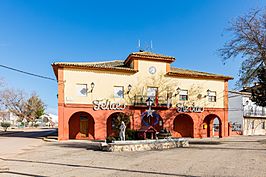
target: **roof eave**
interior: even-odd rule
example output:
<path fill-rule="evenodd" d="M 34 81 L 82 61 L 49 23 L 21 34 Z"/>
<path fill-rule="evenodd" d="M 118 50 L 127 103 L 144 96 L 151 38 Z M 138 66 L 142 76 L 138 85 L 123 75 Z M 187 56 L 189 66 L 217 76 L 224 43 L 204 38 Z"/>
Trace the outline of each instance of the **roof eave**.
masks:
<path fill-rule="evenodd" d="M 53 70 L 57 80 L 58 82 L 58 64 L 57 66 L 54 62 L 51 66 L 52 66 Z"/>
<path fill-rule="evenodd" d="M 106 70 L 119 72 L 128 73 L 134 73 L 138 72 L 138 70 L 122 68 L 116 67 L 118 68 L 112 67 L 105 67 L 89 66 L 76 65 L 62 64 L 52 64 L 52 65 L 54 69 L 59 67 L 66 68 L 84 69 L 97 70 Z"/>
<path fill-rule="evenodd" d="M 228 80 L 226 81 L 231 80 L 233 79 L 233 77 L 227 76 L 220 76 L 216 75 L 210 76 L 207 75 L 193 74 L 177 73 L 173 72 L 169 72 L 165 74 L 168 76 L 172 76 L 181 77 L 189 77 L 198 78 L 213 79 Z"/>
<path fill-rule="evenodd" d="M 156 61 L 160 60 L 166 62 L 171 63 L 175 61 L 175 58 L 174 57 L 170 57 L 156 56 L 141 55 L 139 54 L 130 54 L 126 59 L 124 62 L 124 63 L 126 66 L 129 62 L 130 61 L 133 59 L 151 60 Z"/>

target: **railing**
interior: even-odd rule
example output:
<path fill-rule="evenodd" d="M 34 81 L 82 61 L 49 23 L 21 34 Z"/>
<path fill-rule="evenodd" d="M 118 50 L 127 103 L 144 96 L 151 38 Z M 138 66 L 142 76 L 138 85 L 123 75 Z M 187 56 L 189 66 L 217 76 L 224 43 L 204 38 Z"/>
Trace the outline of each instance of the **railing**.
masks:
<path fill-rule="evenodd" d="M 255 110 L 257 111 L 245 110 L 244 112 L 244 116 L 253 116 L 266 117 L 266 112 L 264 111 L 259 111 Z"/>
<path fill-rule="evenodd" d="M 133 102 L 134 106 L 147 106 L 147 104 L 146 100 L 150 97 L 153 103 L 152 102 L 152 106 L 165 107 L 167 107 L 167 99 L 164 97 L 158 96 L 160 97 L 151 96 L 135 95 L 134 98 Z"/>

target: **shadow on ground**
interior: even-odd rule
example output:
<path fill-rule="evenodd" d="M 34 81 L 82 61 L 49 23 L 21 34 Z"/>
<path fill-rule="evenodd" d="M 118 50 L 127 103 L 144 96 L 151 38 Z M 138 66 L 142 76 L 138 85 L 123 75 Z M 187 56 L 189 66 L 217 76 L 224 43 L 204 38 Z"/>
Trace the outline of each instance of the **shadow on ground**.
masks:
<path fill-rule="evenodd" d="M 101 143 L 99 142 L 56 142 L 51 144 L 50 145 L 50 146 L 54 146 L 66 148 L 79 148 L 89 150 L 100 151 L 101 149 Z"/>
<path fill-rule="evenodd" d="M 30 160 L 16 159 L 0 158 L 1 160 L 11 162 L 31 163 L 40 164 L 56 165 L 60 166 L 64 166 L 74 168 L 83 168 L 94 169 L 103 170 L 116 171 L 132 173 L 139 174 L 150 174 L 157 175 L 170 176 L 189 177 L 199 177 L 197 176 L 187 175 L 181 174 L 177 174 L 165 172 L 150 171 L 138 170 L 128 169 L 118 168 L 99 166 L 86 165 L 72 164 L 62 163 L 54 162 L 36 161 Z M 16 172 L 2 171 L 4 172 L 0 172 L 0 173 L 4 173 L 19 174 L 23 175 L 22 173 Z M 33 176 L 32 174 L 28 174 L 29 176 Z M 34 176 L 39 176 L 37 175 L 36 175 Z"/>
<path fill-rule="evenodd" d="M 31 138 L 42 138 L 48 136 L 52 136 L 57 135 L 57 130 L 58 132 L 57 128 L 53 128 L 55 129 L 50 129 L 39 131 L 35 130 L 37 131 L 32 130 L 34 131 L 9 131 L 5 133 L 0 135 L 2 137 L 14 137 Z"/>
<path fill-rule="evenodd" d="M 193 144 L 204 145 L 217 145 L 221 144 L 221 142 L 215 141 L 189 141 L 189 144 Z"/>

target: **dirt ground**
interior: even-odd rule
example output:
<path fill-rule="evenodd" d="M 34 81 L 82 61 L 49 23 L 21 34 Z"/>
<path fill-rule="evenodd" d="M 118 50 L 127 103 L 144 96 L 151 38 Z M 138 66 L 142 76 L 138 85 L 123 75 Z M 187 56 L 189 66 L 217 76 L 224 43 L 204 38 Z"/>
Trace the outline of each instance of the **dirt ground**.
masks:
<path fill-rule="evenodd" d="M 36 143 L 29 143 L 29 146 L 25 147 L 15 153 L 0 153 L 0 176 L 67 176 L 71 177 L 90 176 L 109 176 L 113 177 L 118 176 L 125 176 L 129 177 L 134 176 L 142 177 L 151 176 L 221 176 L 225 177 L 234 176 L 261 177 L 266 177 L 266 136 L 243 136 L 239 137 L 232 137 L 220 139 L 193 139 L 189 148 L 180 148 L 161 151 L 131 152 L 104 152 L 98 151 L 89 143 L 81 141 L 55 142 L 42 142 L 42 139 L 36 142 L 36 139 L 31 139 Z M 0 137 L 0 146 L 4 141 L 12 141 L 12 138 L 5 139 Z"/>

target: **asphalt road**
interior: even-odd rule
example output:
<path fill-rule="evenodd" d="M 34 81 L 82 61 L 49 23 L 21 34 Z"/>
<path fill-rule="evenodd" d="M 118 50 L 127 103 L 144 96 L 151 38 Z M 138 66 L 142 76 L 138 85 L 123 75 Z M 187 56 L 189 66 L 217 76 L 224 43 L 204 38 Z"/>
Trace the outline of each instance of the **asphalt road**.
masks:
<path fill-rule="evenodd" d="M 176 176 L 187 177 L 191 176 L 196 177 L 206 176 L 231 177 L 266 177 L 266 136 L 242 136 L 240 137 L 232 137 L 220 139 L 193 139 L 190 148 L 181 148 L 159 151 L 133 152 L 104 152 L 98 151 L 90 147 L 90 143 L 86 141 L 45 142 L 37 138 L 25 138 L 13 137 L 18 140 L 20 139 L 25 141 L 30 140 L 35 142 L 29 145 L 19 153 L 5 155 L 7 154 L 0 155 L 0 176 L 45 176 L 66 177 L 109 176 L 113 177 L 122 176 L 132 177 L 163 176 Z M 24 144 L 20 142 L 20 145 Z"/>
<path fill-rule="evenodd" d="M 16 131 L 14 130 L 10 131 L 5 134 L 1 134 L 0 137 L 0 157 L 3 156 L 13 156 L 13 155 L 25 152 L 25 149 L 33 148 L 37 146 L 39 146 L 43 144 L 42 138 L 55 132 L 57 130 L 55 129 L 25 129 L 23 130 Z"/>

